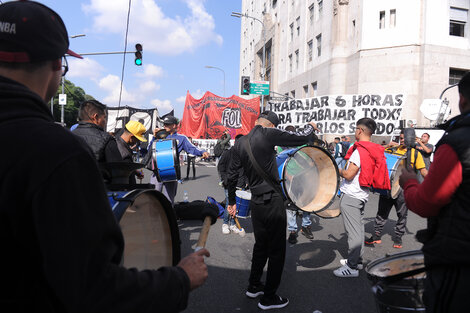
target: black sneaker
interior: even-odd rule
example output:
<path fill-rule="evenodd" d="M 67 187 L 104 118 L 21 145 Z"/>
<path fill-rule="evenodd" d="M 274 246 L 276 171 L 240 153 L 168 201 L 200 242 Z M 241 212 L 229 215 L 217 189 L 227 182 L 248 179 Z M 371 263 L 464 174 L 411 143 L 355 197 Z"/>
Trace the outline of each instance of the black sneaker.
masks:
<path fill-rule="evenodd" d="M 307 227 L 301 227 L 301 233 L 307 238 L 311 240 L 314 239 L 313 232 L 312 234 L 311 227 L 309 226 L 305 226 Z"/>
<path fill-rule="evenodd" d="M 395 238 L 394 241 L 393 247 L 396 248 L 400 249 L 401 248 L 403 247 L 402 240 L 401 238 Z"/>
<path fill-rule="evenodd" d="M 369 238 L 365 240 L 365 244 L 367 245 L 380 244 L 381 242 L 381 237 L 375 234 L 373 235 Z"/>
<path fill-rule="evenodd" d="M 268 298 L 263 296 L 257 306 L 263 310 L 273 309 L 277 309 L 286 307 L 289 303 L 289 301 L 287 298 L 283 298 L 279 296 L 276 295 Z"/>
<path fill-rule="evenodd" d="M 259 285 L 249 285 L 246 292 L 246 296 L 250 298 L 255 298 L 261 295 L 264 295 L 264 285 L 260 283 Z"/>
<path fill-rule="evenodd" d="M 288 242 L 291 244 L 295 244 L 297 243 L 297 239 L 298 235 L 295 231 L 291 231 L 288 238 Z"/>

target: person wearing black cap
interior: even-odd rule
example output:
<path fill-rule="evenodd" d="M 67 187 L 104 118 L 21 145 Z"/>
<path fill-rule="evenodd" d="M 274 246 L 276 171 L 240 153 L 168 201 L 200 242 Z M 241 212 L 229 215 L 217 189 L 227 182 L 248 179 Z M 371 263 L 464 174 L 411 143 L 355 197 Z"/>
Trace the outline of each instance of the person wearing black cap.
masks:
<path fill-rule="evenodd" d="M 2 241 L 2 255 L 0 265 L 3 270 L 0 282 L 0 307 L 2 312 L 173 312 L 185 309 L 190 291 L 203 283 L 208 275 L 203 256 L 209 254 L 205 248 L 181 260 L 178 266 L 142 271 L 121 267 L 124 245 L 123 235 L 111 209 L 97 162 L 91 150 L 83 140 L 55 122 L 46 103 L 56 94 L 61 78 L 68 70 L 64 55 L 79 56 L 68 49 L 69 44 L 67 31 L 59 15 L 40 3 L 29 1 L 14 1 L 0 4 L 0 133 L 10 140 L 10 147 L 20 154 L 4 153 L 0 167 L 1 186 L 0 191 L 0 237 Z"/>
<path fill-rule="evenodd" d="M 312 143 L 318 138 L 315 134 L 316 126 L 313 122 L 305 126 L 303 132 L 293 133 L 274 128 L 280 123 L 277 115 L 271 111 L 261 113 L 250 133 L 236 141 L 232 149 L 232 158 L 228 172 L 228 187 L 229 211 L 233 216 L 236 211 L 235 194 L 239 171 L 242 167 L 248 178 L 249 185 L 252 195 L 250 206 L 255 239 L 249 283 L 246 295 L 252 299 L 262 295 L 257 307 L 264 310 L 284 307 L 289 303 L 288 299 L 275 295 L 280 282 L 285 260 L 286 244 L 285 240 L 287 223 L 286 212 L 283 196 L 277 192 L 269 182 L 265 181 L 257 171 L 250 159 L 246 141 L 249 141 L 254 158 L 262 170 L 274 181 L 279 182 L 279 178 L 276 160 L 275 146 L 298 146 L 308 143 Z M 265 286 L 261 282 L 261 277 L 263 273 L 263 269 L 268 261 L 268 266 Z"/>
<path fill-rule="evenodd" d="M 178 121 L 176 117 L 172 116 L 167 116 L 163 119 L 164 129 L 169 135 L 165 139 L 173 139 L 177 140 L 177 148 L 179 153 L 184 150 L 186 153 L 205 158 L 209 158 L 209 153 L 202 149 L 197 148 L 196 146 L 192 144 L 186 136 L 177 133 L 177 129 Z M 155 189 L 163 193 L 170 201 L 173 205 L 177 191 L 178 183 L 177 181 L 163 182 L 158 181 L 156 173 L 153 173 L 151 178 L 150 183 L 155 185 Z M 154 137 L 149 144 L 148 151 L 151 151 L 153 144 L 157 137 L 157 133 L 163 130 L 157 127 L 154 131 Z"/>

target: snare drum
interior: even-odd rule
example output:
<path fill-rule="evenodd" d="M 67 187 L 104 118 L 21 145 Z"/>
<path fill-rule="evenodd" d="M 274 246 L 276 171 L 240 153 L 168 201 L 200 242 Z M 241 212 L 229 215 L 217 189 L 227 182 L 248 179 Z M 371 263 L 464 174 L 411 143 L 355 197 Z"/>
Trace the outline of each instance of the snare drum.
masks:
<path fill-rule="evenodd" d="M 236 192 L 236 206 L 238 211 L 237 216 L 237 217 L 244 218 L 249 217 L 250 213 L 249 204 L 250 206 L 251 196 L 251 192 L 248 191 L 238 190 Z"/>
<path fill-rule="evenodd" d="M 163 182 L 177 181 L 181 179 L 181 173 L 179 159 L 179 155 L 177 147 L 177 141 L 174 139 L 165 139 L 163 140 L 156 140 L 153 145 L 153 157 L 156 164 L 157 173 L 157 177 L 158 181 Z"/>
<path fill-rule="evenodd" d="M 179 261 L 181 256 L 179 231 L 175 214 L 171 204 L 163 194 L 155 190 L 135 190 L 131 191 L 118 191 L 108 192 L 108 197 L 114 214 L 120 225 L 124 238 L 125 243 L 123 259 L 123 265 L 129 268 L 135 267 L 140 270 L 152 268 L 158 268 L 162 266 L 175 266 Z"/>
<path fill-rule="evenodd" d="M 390 198 L 396 199 L 398 196 L 401 190 L 399 183 L 399 179 L 402 170 L 405 166 L 405 162 L 402 161 L 407 158 L 406 156 L 395 154 L 385 152 L 386 161 L 389 174 L 390 182 L 391 186 L 391 190 L 387 190 L 373 189 L 373 191 L 382 195 L 392 197 Z"/>
<path fill-rule="evenodd" d="M 333 203 L 339 188 L 340 180 L 337 164 L 329 152 L 323 148 L 316 146 L 301 146 L 303 147 L 286 150 L 277 155 L 276 159 L 283 192 L 295 207 L 304 211 L 314 213 L 322 217 L 335 217 L 339 215 L 339 210 L 330 211 L 326 214 L 321 214 L 322 212 L 326 213 L 328 209 Z"/>
<path fill-rule="evenodd" d="M 422 297 L 424 289 L 424 282 L 426 275 L 424 271 L 424 256 L 420 250 L 413 250 L 392 255 L 379 259 L 373 261 L 366 266 L 366 270 L 368 277 L 373 283 L 373 290 L 378 309 L 380 313 L 391 312 L 405 312 L 416 311 L 425 312 L 425 309 Z"/>

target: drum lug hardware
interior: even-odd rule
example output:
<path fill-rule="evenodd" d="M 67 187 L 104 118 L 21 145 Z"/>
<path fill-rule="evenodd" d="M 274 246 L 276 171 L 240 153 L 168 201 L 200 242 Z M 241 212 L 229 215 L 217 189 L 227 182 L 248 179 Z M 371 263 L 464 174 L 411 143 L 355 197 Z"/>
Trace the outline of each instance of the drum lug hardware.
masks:
<path fill-rule="evenodd" d="M 134 201 L 132 200 L 123 198 L 119 198 L 117 193 L 113 193 L 112 196 L 113 200 L 117 201 L 118 202 L 127 202 L 131 203 Z"/>

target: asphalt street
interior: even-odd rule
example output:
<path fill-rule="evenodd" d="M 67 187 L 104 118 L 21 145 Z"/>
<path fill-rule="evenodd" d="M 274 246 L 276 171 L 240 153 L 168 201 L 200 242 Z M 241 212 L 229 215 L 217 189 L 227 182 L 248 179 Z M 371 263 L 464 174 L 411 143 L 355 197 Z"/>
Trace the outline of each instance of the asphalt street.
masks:
<path fill-rule="evenodd" d="M 341 216 L 333 219 L 324 219 L 313 216 L 312 230 L 315 238 L 311 241 L 299 234 L 298 243 L 293 245 L 286 242 L 287 248 L 285 266 L 281 284 L 278 293 L 291 301 L 285 309 L 275 310 L 282 312 L 311 313 L 317 310 L 323 313 L 342 312 L 362 313 L 377 312 L 371 283 L 364 270 L 360 271 L 360 276 L 356 278 L 339 278 L 334 276 L 332 271 L 340 266 L 339 260 L 347 256 L 347 241 Z M 254 237 L 250 218 L 240 219 L 241 226 L 247 231 L 245 238 L 233 233 L 226 235 L 221 233 L 222 219 L 211 227 L 206 247 L 212 255 L 205 260 L 209 270 L 209 277 L 203 286 L 191 292 L 188 307 L 184 312 L 192 313 L 209 312 L 260 312 L 257 306 L 257 300 L 249 299 L 245 295 L 249 275 Z M 410 250 L 421 249 L 421 244 L 416 241 L 414 236 L 416 231 L 426 227 L 426 221 L 413 213 L 409 212 L 406 234 L 403 237 L 403 249 L 392 248 L 393 228 L 397 219 L 393 208 L 389 221 L 386 225 L 382 239 L 382 243 L 373 247 L 365 247 L 364 262 L 369 262 L 387 255 Z M 185 190 L 191 200 L 205 200 L 209 195 L 219 201 L 224 201 L 224 191 L 218 184 L 217 170 L 214 163 L 201 161 L 197 165 L 196 178 L 183 181 L 179 186 L 175 202 L 182 201 Z M 192 252 L 198 239 L 203 221 L 185 220 L 179 223 L 182 257 Z M 365 209 L 365 228 L 367 238 L 372 232 L 378 201 L 378 196 L 372 193 Z M 182 176 L 186 177 L 186 166 L 181 168 Z M 150 176 L 147 171 L 146 180 Z M 298 218 L 299 226 L 302 219 Z"/>

